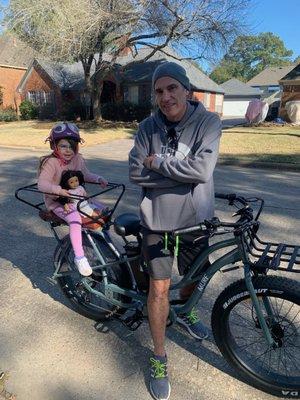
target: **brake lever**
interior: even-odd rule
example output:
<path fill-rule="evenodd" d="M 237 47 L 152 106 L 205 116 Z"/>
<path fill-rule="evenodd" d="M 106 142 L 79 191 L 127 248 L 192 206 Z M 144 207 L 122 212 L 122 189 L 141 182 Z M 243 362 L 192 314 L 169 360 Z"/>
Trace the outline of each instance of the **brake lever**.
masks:
<path fill-rule="evenodd" d="M 208 230 L 214 230 L 219 227 L 221 223 L 218 217 L 214 217 L 210 220 L 204 220 L 204 224 Z"/>
<path fill-rule="evenodd" d="M 240 216 L 246 213 L 252 213 L 253 211 L 250 207 L 249 205 L 246 206 L 240 209 L 234 213 L 233 212 L 232 217 Z"/>

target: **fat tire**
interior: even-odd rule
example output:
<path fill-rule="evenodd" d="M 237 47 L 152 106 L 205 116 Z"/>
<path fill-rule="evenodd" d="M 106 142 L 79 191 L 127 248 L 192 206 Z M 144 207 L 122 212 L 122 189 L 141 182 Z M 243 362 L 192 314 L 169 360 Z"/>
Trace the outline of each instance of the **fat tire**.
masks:
<path fill-rule="evenodd" d="M 82 298 L 78 297 L 73 289 L 69 276 L 57 278 L 57 283 L 63 294 L 76 312 L 90 319 L 98 321 L 104 321 L 109 319 L 116 314 L 121 314 L 125 312 L 126 308 L 119 308 L 108 302 L 103 301 L 103 308 L 107 308 L 108 311 L 95 310 L 89 303 L 84 302 Z M 115 265 L 109 269 L 108 274 L 111 278 L 112 283 L 124 288 L 132 288 L 132 282 L 128 271 L 125 265 Z M 62 239 L 62 243 L 57 246 L 54 255 L 54 268 L 58 265 L 62 265 L 68 258 L 71 252 L 73 252 L 69 236 L 68 234 Z M 104 239 L 97 235 L 91 234 L 98 247 L 104 259 L 110 261 L 110 262 L 117 261 L 117 258 L 104 240 Z M 86 254 L 87 252 L 87 248 L 91 249 L 92 248 L 90 243 L 85 235 L 83 235 L 83 246 Z M 128 302 L 130 301 L 128 297 L 116 294 L 116 299 Z"/>
<path fill-rule="evenodd" d="M 228 326 L 228 322 L 231 310 L 240 302 L 249 297 L 245 282 L 243 278 L 227 287 L 219 296 L 216 301 L 213 308 L 211 320 L 213 334 L 216 343 L 223 356 L 245 381 L 251 385 L 261 390 L 276 396 L 287 398 L 300 398 L 300 382 L 296 384 L 296 387 L 283 386 L 278 383 L 270 382 L 267 376 L 259 376 L 253 372 L 249 366 L 241 363 L 233 351 Z M 292 302 L 300 306 L 300 283 L 296 281 L 283 277 L 275 276 L 254 277 L 252 281 L 255 289 L 267 289 L 266 294 Z"/>

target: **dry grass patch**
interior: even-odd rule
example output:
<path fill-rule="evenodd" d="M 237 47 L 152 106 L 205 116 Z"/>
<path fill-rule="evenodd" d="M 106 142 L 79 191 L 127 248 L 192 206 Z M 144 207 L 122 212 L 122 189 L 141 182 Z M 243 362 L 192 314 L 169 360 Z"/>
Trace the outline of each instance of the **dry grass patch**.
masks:
<path fill-rule="evenodd" d="M 264 124 L 257 127 L 242 127 L 240 126 L 223 131 L 220 153 L 221 157 L 226 160 L 258 162 L 290 163 L 300 165 L 300 127 L 288 125 L 278 126 L 271 124 Z M 54 122 L 27 121 L 18 121 L 9 123 L 0 123 L 0 146 L 13 146 L 28 147 L 48 149 L 48 144 L 43 144 Z M 84 122 L 78 124 L 86 146 L 90 146 L 124 138 L 132 138 L 137 126 L 134 124 L 128 124 L 104 122 L 98 124 L 92 121 Z"/>
<path fill-rule="evenodd" d="M 0 146 L 14 146 L 40 148 L 49 149 L 49 144 L 43 143 L 48 135 L 50 130 L 54 123 L 52 122 L 28 121 L 15 121 L 17 122 L 5 123 L 0 123 Z M 127 138 L 131 138 L 135 131 L 134 127 L 120 127 L 116 124 L 112 124 L 108 129 L 107 125 L 101 128 L 100 124 L 90 123 L 80 123 L 79 125 L 81 132 L 81 136 L 85 141 L 85 145 L 88 146 L 104 143 L 114 140 Z"/>
<path fill-rule="evenodd" d="M 300 127 L 292 126 L 259 126 L 257 127 L 237 127 L 223 131 L 220 153 L 222 158 L 235 160 L 256 161 L 267 162 L 300 164 Z"/>

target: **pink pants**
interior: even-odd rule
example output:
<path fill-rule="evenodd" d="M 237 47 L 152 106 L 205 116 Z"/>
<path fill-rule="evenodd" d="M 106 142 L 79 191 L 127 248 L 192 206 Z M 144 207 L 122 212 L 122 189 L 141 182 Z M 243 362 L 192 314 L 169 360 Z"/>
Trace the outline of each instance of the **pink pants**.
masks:
<path fill-rule="evenodd" d="M 65 211 L 63 206 L 56 207 L 53 211 L 57 216 L 66 221 L 69 226 L 70 238 L 71 242 L 74 252 L 76 258 L 84 257 L 84 252 L 82 244 L 82 232 L 81 234 L 82 221 L 80 213 L 78 212 L 75 204 L 69 203 L 69 211 L 67 212 Z M 104 209 L 104 205 L 98 202 L 94 201 L 93 204 L 96 205 L 98 210 Z"/>

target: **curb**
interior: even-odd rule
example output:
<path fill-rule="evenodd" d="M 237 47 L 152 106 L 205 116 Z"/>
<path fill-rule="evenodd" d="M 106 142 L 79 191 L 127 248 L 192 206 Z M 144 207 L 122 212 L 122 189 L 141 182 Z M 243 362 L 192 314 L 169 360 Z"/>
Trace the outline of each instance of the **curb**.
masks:
<path fill-rule="evenodd" d="M 287 171 L 291 171 L 300 172 L 300 165 L 298 164 L 281 163 L 279 162 L 277 163 L 258 161 L 229 159 L 219 157 L 217 164 L 218 165 L 227 165 L 243 167 L 251 168 L 266 169 L 270 169 Z"/>

